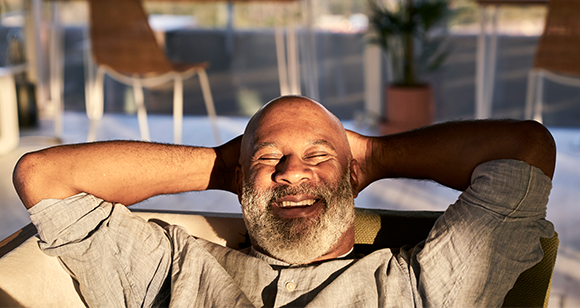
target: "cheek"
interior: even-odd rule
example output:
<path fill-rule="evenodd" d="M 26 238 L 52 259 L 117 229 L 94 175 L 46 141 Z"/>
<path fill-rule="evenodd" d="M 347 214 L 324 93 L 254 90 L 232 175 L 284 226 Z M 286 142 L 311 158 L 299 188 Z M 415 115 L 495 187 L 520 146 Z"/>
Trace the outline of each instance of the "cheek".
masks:
<path fill-rule="evenodd" d="M 272 178 L 273 172 L 272 170 L 268 170 L 268 168 L 253 168 L 248 172 L 248 177 L 244 179 L 244 182 L 248 184 L 254 194 L 260 194 L 265 191 L 272 188 L 273 186 Z"/>
<path fill-rule="evenodd" d="M 337 183 L 341 178 L 342 173 L 341 170 L 342 170 L 340 165 L 338 164 L 323 164 L 325 165 L 321 165 L 317 166 L 316 171 L 317 176 L 319 180 L 320 181 L 326 184 L 330 184 Z"/>
<path fill-rule="evenodd" d="M 243 193 L 240 196 L 240 202 L 242 206 L 242 210 L 245 217 L 252 217 L 257 218 L 264 213 L 266 209 L 271 198 L 271 193 L 267 192 L 259 193 L 253 185 L 245 184 L 244 185 Z"/>
<path fill-rule="evenodd" d="M 273 185 L 273 177 L 275 172 L 275 168 L 271 167 L 258 167 L 260 168 L 255 168 L 251 170 L 249 174 L 248 181 L 253 184 L 254 189 L 258 191 L 263 191 L 269 188 Z"/>

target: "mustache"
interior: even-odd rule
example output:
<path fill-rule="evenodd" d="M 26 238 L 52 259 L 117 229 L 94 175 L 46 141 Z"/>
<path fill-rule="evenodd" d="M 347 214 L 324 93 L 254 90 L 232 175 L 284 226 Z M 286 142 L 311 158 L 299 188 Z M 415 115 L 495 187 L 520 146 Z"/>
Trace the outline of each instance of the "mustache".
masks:
<path fill-rule="evenodd" d="M 317 186 L 307 183 L 302 183 L 301 185 L 295 186 L 284 185 L 278 186 L 268 189 L 265 193 L 271 194 L 270 203 L 277 202 L 275 201 L 287 196 L 294 195 L 308 195 L 313 196 L 317 199 L 321 199 L 326 206 L 330 193 L 331 189 L 327 185 Z"/>

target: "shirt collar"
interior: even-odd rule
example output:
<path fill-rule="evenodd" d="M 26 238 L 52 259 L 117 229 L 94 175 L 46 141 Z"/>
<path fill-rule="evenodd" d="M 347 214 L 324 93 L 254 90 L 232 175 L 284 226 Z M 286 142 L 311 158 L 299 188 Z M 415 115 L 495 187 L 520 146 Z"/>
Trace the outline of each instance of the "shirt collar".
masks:
<path fill-rule="evenodd" d="M 258 251 L 252 246 L 251 245 L 251 249 L 249 255 L 261 259 L 271 265 L 286 266 L 292 266 L 292 264 L 287 263 L 283 261 L 277 259 L 264 254 Z M 354 248 L 353 246 L 348 252 L 334 259 L 340 259 L 347 258 L 353 252 Z"/>

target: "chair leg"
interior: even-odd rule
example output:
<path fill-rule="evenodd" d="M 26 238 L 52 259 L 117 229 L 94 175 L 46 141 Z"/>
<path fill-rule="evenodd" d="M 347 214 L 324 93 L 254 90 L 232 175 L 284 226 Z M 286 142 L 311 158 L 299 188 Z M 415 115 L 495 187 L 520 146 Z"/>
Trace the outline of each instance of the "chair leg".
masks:
<path fill-rule="evenodd" d="M 281 96 L 290 94 L 289 86 L 288 81 L 288 74 L 286 64 L 286 55 L 284 45 L 285 47 L 284 38 L 284 32 L 280 26 L 275 26 L 275 41 L 277 60 L 278 73 L 279 79 L 280 88 L 280 92 Z"/>
<path fill-rule="evenodd" d="M 288 70 L 290 86 L 290 94 L 295 95 L 301 95 L 300 82 L 300 62 L 298 58 L 298 49 L 296 37 L 296 30 L 293 21 L 290 21 L 290 25 L 288 27 L 287 40 L 286 44 L 287 48 L 288 66 Z"/>
<path fill-rule="evenodd" d="M 534 109 L 533 120 L 534 120 L 540 123 L 543 123 L 543 118 L 542 114 L 543 110 L 543 97 L 544 79 L 544 75 L 542 71 L 541 71 L 537 73 L 536 82 L 536 92 L 534 96 Z"/>
<path fill-rule="evenodd" d="M 174 89 L 173 112 L 174 134 L 174 144 L 182 144 L 182 133 L 183 111 L 183 79 L 181 75 L 176 75 L 174 81 Z"/>
<path fill-rule="evenodd" d="M 135 101 L 137 108 L 139 127 L 142 140 L 146 141 L 150 141 L 150 137 L 147 119 L 147 115 L 146 110 L 144 104 L 144 98 L 143 89 L 140 80 L 137 78 L 133 78 L 133 88 Z"/>
<path fill-rule="evenodd" d="M 94 142 L 96 139 L 96 132 L 98 131 L 99 123 L 101 121 L 94 119 L 96 120 L 91 119 L 89 123 L 89 134 L 88 132 L 87 142 Z"/>
<path fill-rule="evenodd" d="M 204 99 L 205 104 L 208 114 L 214 135 L 215 140 L 217 145 L 221 144 L 221 139 L 218 125 L 217 121 L 217 117 L 211 92 L 209 83 L 207 75 L 204 69 L 202 69 L 197 73 L 199 74 L 200 82 Z"/>
<path fill-rule="evenodd" d="M 529 71 L 528 76 L 527 90 L 526 97 L 526 101 L 524 113 L 524 118 L 527 119 L 532 119 L 533 114 L 533 110 L 534 100 L 535 99 L 534 94 L 536 93 L 535 89 L 537 77 L 536 75 L 536 71 L 532 69 L 532 70 Z"/>
<path fill-rule="evenodd" d="M 98 67 L 97 74 L 94 83 L 89 85 L 90 90 L 86 99 L 86 109 L 87 115 L 90 121 L 89 130 L 87 140 L 88 142 L 92 142 L 96 140 L 96 135 L 98 127 L 98 124 L 103 115 L 104 105 L 104 81 L 105 69 L 102 67 Z"/>

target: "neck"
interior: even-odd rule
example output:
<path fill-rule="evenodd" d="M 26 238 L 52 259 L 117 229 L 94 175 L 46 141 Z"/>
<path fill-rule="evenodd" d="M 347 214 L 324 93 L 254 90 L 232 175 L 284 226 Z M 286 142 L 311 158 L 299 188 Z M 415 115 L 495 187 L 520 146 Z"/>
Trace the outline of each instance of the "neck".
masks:
<path fill-rule="evenodd" d="M 319 262 L 338 258 L 347 254 L 351 251 L 354 246 L 354 242 L 355 238 L 354 233 L 354 224 L 347 229 L 339 239 L 335 245 L 329 250 L 329 252 L 318 258 L 312 261 L 311 263 Z"/>
<path fill-rule="evenodd" d="M 315 263 L 338 258 L 342 257 L 349 253 L 353 249 L 354 245 L 354 224 L 346 230 L 342 235 L 334 246 L 326 253 L 320 257 L 310 262 L 311 263 Z M 266 251 L 257 245 L 253 245 L 254 249 L 259 252 L 272 258 L 279 259 L 271 255 Z"/>

